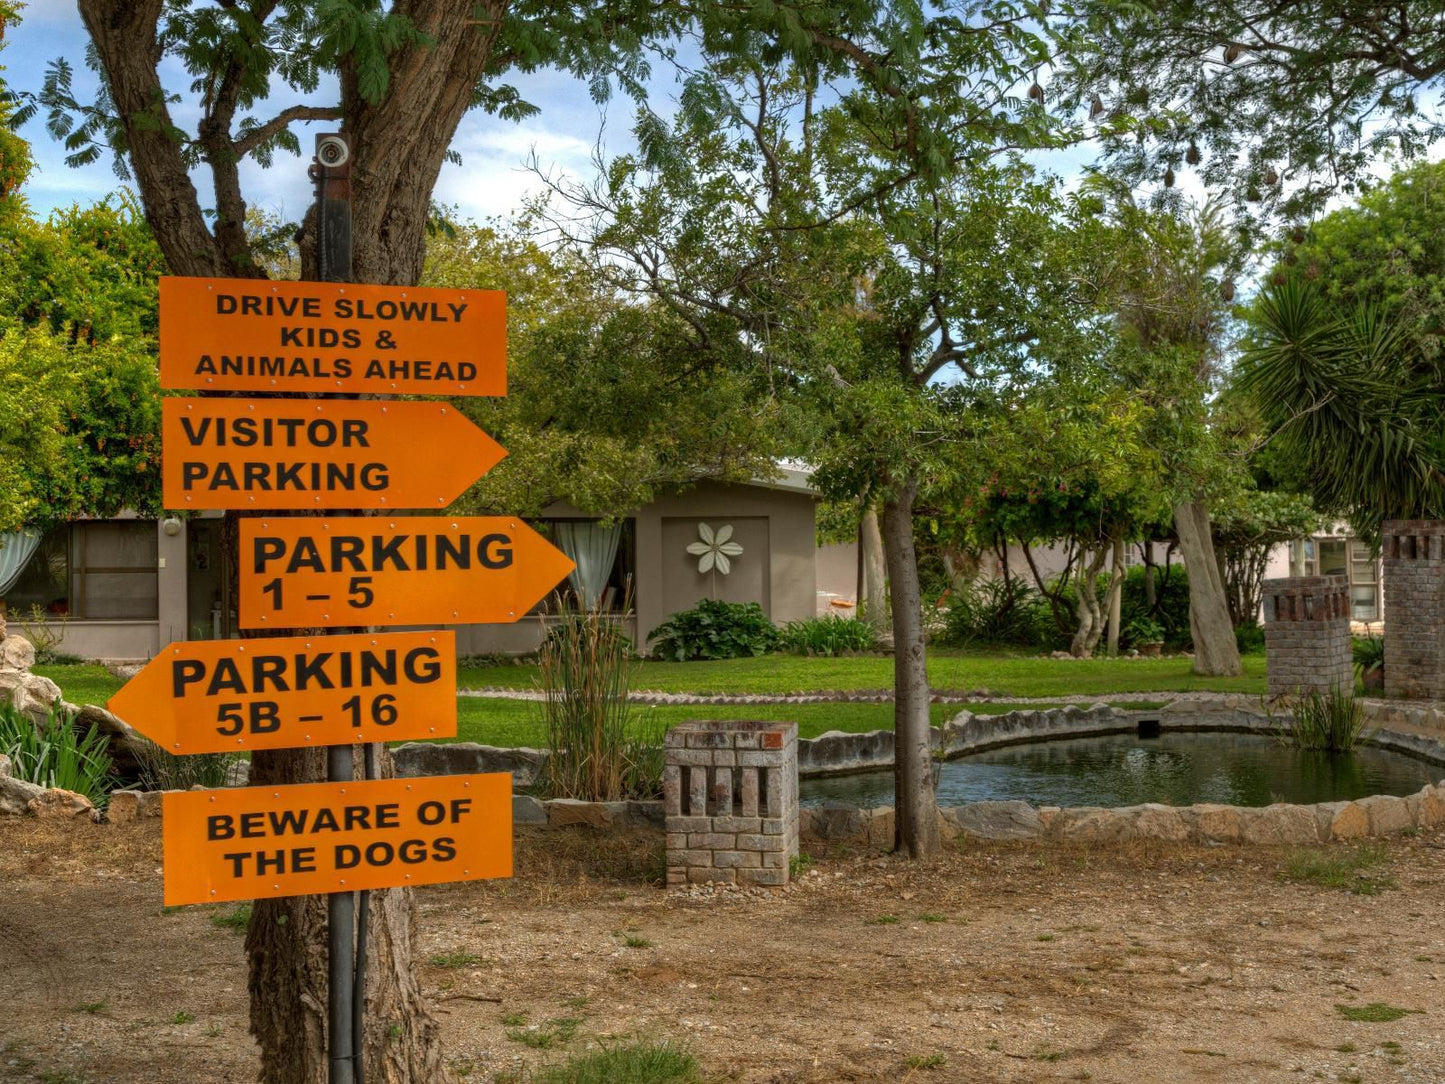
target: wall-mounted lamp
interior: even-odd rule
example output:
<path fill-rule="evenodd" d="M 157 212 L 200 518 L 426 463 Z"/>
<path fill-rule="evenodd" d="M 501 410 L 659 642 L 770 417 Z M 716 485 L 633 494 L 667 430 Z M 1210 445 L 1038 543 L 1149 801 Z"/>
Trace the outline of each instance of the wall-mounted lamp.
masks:
<path fill-rule="evenodd" d="M 183 526 L 182 520 L 177 517 L 167 517 L 161 521 L 161 530 L 168 536 L 173 537 L 181 533 Z"/>

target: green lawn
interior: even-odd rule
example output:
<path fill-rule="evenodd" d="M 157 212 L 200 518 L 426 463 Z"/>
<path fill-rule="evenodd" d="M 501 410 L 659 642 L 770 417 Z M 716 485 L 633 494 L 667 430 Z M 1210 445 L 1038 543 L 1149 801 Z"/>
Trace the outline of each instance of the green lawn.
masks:
<path fill-rule="evenodd" d="M 51 679 L 60 686 L 66 699 L 72 703 L 104 705 L 107 699 L 120 689 L 124 682 L 111 674 L 102 666 L 95 664 L 47 664 L 34 666 L 33 672 Z"/>
<path fill-rule="evenodd" d="M 984 687 L 1003 697 L 1095 696 L 1200 690 L 1262 694 L 1266 692 L 1264 654 L 1244 657 L 1245 676 L 1237 678 L 1200 678 L 1191 673 L 1192 660 L 1180 658 L 1151 660 L 1111 659 L 1069 661 L 935 649 L 929 653 L 929 679 L 934 688 L 971 690 Z M 771 655 L 760 658 L 688 663 L 642 662 L 635 667 L 631 687 L 638 689 L 699 693 L 779 693 L 892 688 L 893 660 L 886 657 L 817 658 L 789 655 Z M 458 672 L 461 687 L 535 688 L 537 679 L 536 666 L 464 664 Z"/>
<path fill-rule="evenodd" d="M 636 708 L 640 726 L 671 726 L 688 719 L 760 719 L 798 722 L 800 737 L 811 738 L 829 730 L 860 732 L 893 728 L 893 704 L 830 703 L 791 705 L 671 705 Z M 458 736 L 454 739 L 498 746 L 523 746 L 540 747 L 547 744 L 537 702 L 469 697 L 458 697 Z M 931 721 L 936 727 L 962 710 L 958 705 L 931 705 Z M 1014 704 L 986 704 L 969 708 L 982 713 L 1001 713 L 1022 706 Z M 1061 706 L 1057 704 L 1029 704 L 1029 708 Z"/>

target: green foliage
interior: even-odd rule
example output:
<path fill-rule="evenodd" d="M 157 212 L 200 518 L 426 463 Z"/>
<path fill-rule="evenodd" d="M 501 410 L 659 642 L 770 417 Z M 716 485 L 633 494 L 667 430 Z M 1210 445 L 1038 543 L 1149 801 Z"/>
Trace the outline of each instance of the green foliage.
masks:
<path fill-rule="evenodd" d="M 109 753 L 107 737 L 94 725 L 82 733 L 74 724 L 74 717 L 54 708 L 47 721 L 38 726 L 26 715 L 6 703 L 0 703 L 0 752 L 10 757 L 12 774 L 15 778 L 49 788 L 61 788 L 86 796 L 98 809 L 106 806 L 113 781 L 113 762 Z"/>
<path fill-rule="evenodd" d="M 1263 627 L 1256 622 L 1250 622 L 1235 626 L 1236 645 L 1241 655 L 1248 654 L 1259 654 L 1265 652 L 1265 633 Z"/>
<path fill-rule="evenodd" d="M 778 643 L 780 649 L 791 653 L 815 656 L 829 656 L 872 651 L 876 646 L 876 632 L 869 623 L 853 618 L 847 618 L 834 614 L 789 623 L 781 630 Z"/>
<path fill-rule="evenodd" d="M 632 646 L 615 616 L 598 610 L 582 611 L 566 607 L 540 650 L 538 673 L 542 691 L 541 714 L 548 738 L 547 785 L 550 796 L 609 802 L 628 797 L 652 797 L 661 780 L 659 735 L 633 727 L 634 710 L 628 702 Z"/>
<path fill-rule="evenodd" d="M 1276 735 L 1282 740 L 1300 749 L 1333 752 L 1347 752 L 1369 736 L 1363 703 L 1349 691 L 1336 687 L 1324 692 L 1312 691 L 1296 697 L 1290 705 L 1290 714 L 1282 720 L 1270 712 Z"/>
<path fill-rule="evenodd" d="M 1159 622 L 1148 616 L 1138 616 L 1122 628 L 1122 639 L 1132 646 L 1155 644 L 1162 644 L 1164 640 L 1164 628 Z"/>
<path fill-rule="evenodd" d="M 1127 570 L 1121 598 L 1121 616 L 1123 629 L 1127 630 L 1134 622 L 1147 618 L 1162 627 L 1164 644 L 1171 648 L 1187 647 L 1191 641 L 1191 632 L 1189 611 L 1190 601 L 1187 570 L 1180 564 L 1166 567 L 1156 565 L 1153 570 L 1156 604 L 1150 608 L 1145 582 L 1147 569 L 1141 565 L 1130 566 Z M 1134 643 L 1125 635 L 1126 646 Z"/>
<path fill-rule="evenodd" d="M 1390 855 L 1387 847 L 1380 842 L 1367 842 L 1350 849 L 1336 848 L 1325 849 L 1307 848 L 1291 850 L 1279 875 L 1283 880 L 1345 890 L 1358 895 L 1375 895 L 1386 889 L 1398 886 L 1394 878 L 1378 869 L 1388 863 Z"/>
<path fill-rule="evenodd" d="M 975 645 L 1011 646 L 1031 648 L 1047 648 L 1062 642 L 1048 605 L 1042 594 L 1017 577 L 1006 581 L 1002 579 L 982 579 L 961 587 L 950 596 L 941 642 L 949 646 L 964 647 Z"/>
<path fill-rule="evenodd" d="M 574 1056 L 564 1063 L 540 1070 L 536 1077 L 536 1084 L 701 1084 L 702 1075 L 695 1057 L 668 1041 L 636 1040 L 604 1045 L 598 1050 Z"/>
<path fill-rule="evenodd" d="M 714 660 L 766 655 L 779 645 L 779 631 L 756 602 L 733 603 L 717 600 L 701 600 L 695 608 L 674 614 L 652 631 L 648 639 L 657 657 L 676 662 L 698 659 Z"/>
<path fill-rule="evenodd" d="M 1257 405 L 1264 424 L 1285 460 L 1296 464 L 1318 508 L 1328 513 L 1347 514 L 1359 537 L 1377 538 L 1383 519 L 1444 517 L 1445 417 L 1439 412 L 1439 388 L 1445 381 L 1445 355 L 1426 359 L 1401 323 L 1373 303 L 1341 313 L 1312 282 L 1291 279 L 1264 292 L 1251 314 L 1252 335 L 1238 368 L 1237 384 Z"/>
<path fill-rule="evenodd" d="M 148 790 L 188 790 L 196 786 L 212 789 L 229 785 L 232 768 L 241 758 L 235 754 L 217 753 L 186 755 L 176 755 L 156 744 L 147 741 L 138 753 L 140 765 L 139 782 L 142 788 Z"/>
<path fill-rule="evenodd" d="M 1360 1006 L 1336 1004 L 1335 1009 L 1345 1019 L 1355 1022 L 1380 1023 L 1393 1022 L 1411 1014 L 1420 1013 L 1424 1010 L 1405 1009 L 1380 1002 L 1375 1002 Z"/>
<path fill-rule="evenodd" d="M 246 902 L 228 910 L 215 912 L 210 917 L 211 925 L 221 929 L 228 929 L 236 933 L 245 934 L 252 920 L 253 908 L 251 903 Z"/>
<path fill-rule="evenodd" d="M 1354 638 L 1352 644 L 1352 654 L 1354 665 L 1362 671 L 1366 671 L 1385 666 L 1385 645 L 1383 637 L 1375 636 Z"/>

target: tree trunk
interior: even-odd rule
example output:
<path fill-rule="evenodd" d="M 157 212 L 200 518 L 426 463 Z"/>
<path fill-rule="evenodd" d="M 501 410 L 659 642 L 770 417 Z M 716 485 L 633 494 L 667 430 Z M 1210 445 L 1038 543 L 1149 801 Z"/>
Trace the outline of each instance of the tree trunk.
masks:
<path fill-rule="evenodd" d="M 863 571 L 864 592 L 860 602 L 860 614 L 874 629 L 880 642 L 886 643 L 893 638 L 889 615 L 888 588 L 884 542 L 880 530 L 877 511 L 871 505 L 864 509 L 860 522 L 859 538 Z"/>
<path fill-rule="evenodd" d="M 1141 549 L 1144 566 L 1144 587 L 1145 601 L 1148 612 L 1152 616 L 1157 605 L 1156 580 L 1156 568 L 1152 554 L 1153 540 L 1146 540 L 1141 545 Z"/>
<path fill-rule="evenodd" d="M 1091 657 L 1103 632 L 1102 612 L 1097 595 L 1097 581 L 1110 551 L 1106 544 L 1097 550 L 1093 559 L 1086 564 L 1081 559 L 1078 577 L 1076 581 L 1076 612 L 1077 626 L 1071 642 L 1070 653 L 1076 657 Z"/>
<path fill-rule="evenodd" d="M 1117 658 L 1119 645 L 1122 604 L 1122 592 L 1126 570 L 1123 532 L 1115 532 L 1112 548 L 1113 557 L 1110 582 L 1107 595 L 1107 613 L 1108 621 L 1107 644 L 1107 656 Z"/>
<path fill-rule="evenodd" d="M 932 748 L 921 595 L 913 533 L 913 502 L 917 489 L 917 481 L 911 478 L 883 504 L 882 539 L 892 591 L 892 622 L 895 650 L 895 800 L 896 848 L 917 860 L 937 854 L 941 846 L 932 770 Z"/>
<path fill-rule="evenodd" d="M 1191 632 L 1194 644 L 1194 673 L 1209 676 L 1238 676 L 1243 672 L 1223 586 L 1213 548 L 1208 508 L 1201 500 L 1175 505 L 1174 517 L 1189 583 Z"/>

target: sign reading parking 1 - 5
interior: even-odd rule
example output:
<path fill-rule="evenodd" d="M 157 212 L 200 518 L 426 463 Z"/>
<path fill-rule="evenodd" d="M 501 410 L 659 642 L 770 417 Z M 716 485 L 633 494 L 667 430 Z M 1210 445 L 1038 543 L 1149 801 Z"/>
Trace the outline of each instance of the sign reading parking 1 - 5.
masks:
<path fill-rule="evenodd" d="M 316 282 L 292 282 L 167 276 L 160 279 L 160 381 L 162 388 L 213 391 L 312 392 L 492 396 L 506 395 L 505 292 Z"/>
<path fill-rule="evenodd" d="M 249 518 L 240 521 L 240 625 L 249 629 L 414 625 L 430 623 L 511 623 L 521 618 L 576 567 L 569 558 L 525 523 L 511 517 L 385 516 L 381 517 Z"/>
<path fill-rule="evenodd" d="M 175 642 L 166 648 L 109 700 L 108 708 L 172 754 L 191 754 L 454 737 L 457 731 L 455 634 L 449 630 L 244 640 Z"/>

